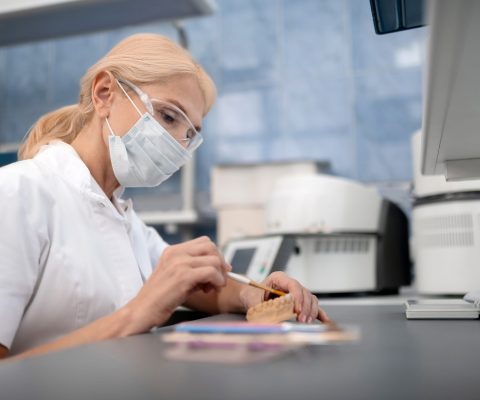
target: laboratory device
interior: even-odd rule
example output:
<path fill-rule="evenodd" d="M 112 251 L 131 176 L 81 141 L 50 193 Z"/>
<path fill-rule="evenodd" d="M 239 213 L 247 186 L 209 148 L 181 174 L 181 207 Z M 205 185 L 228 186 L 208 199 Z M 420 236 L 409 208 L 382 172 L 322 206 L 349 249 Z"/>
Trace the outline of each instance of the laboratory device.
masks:
<path fill-rule="evenodd" d="M 412 147 L 414 176 L 412 222 L 412 244 L 415 266 L 416 286 L 419 293 L 436 295 L 447 294 L 462 294 L 477 289 L 480 285 L 480 266 L 478 262 L 480 258 L 480 180 L 458 181 L 454 182 L 446 181 L 445 176 L 426 176 L 421 173 L 421 133 L 417 132 L 412 138 Z"/>
<path fill-rule="evenodd" d="M 266 278 L 272 272 L 284 270 L 295 247 L 295 242 L 293 238 L 282 235 L 274 235 L 272 236 L 264 236 L 234 239 L 228 242 L 224 248 L 224 254 L 225 260 L 231 264 L 234 273 L 245 275 L 252 281 L 260 282 Z"/>
<path fill-rule="evenodd" d="M 272 271 L 283 270 L 316 294 L 383 293 L 397 292 L 399 287 L 410 283 L 410 267 L 407 220 L 404 213 L 393 203 L 381 197 L 375 189 L 345 179 L 323 175 L 286 177 L 277 182 L 267 205 L 267 235 L 234 239 L 227 243 L 225 253 L 227 261 L 231 262 L 234 272 L 247 274 L 251 279 L 262 280 Z"/>
<path fill-rule="evenodd" d="M 405 306 L 405 310 L 407 319 L 475 319 L 479 318 L 480 312 L 480 290 L 468 292 L 462 299 L 411 299 L 406 301 Z"/>
<path fill-rule="evenodd" d="M 415 299 L 405 301 L 405 311 L 407 319 L 478 319 L 480 311 L 480 304 L 460 299 Z"/>
<path fill-rule="evenodd" d="M 424 101 L 422 123 L 423 148 L 422 153 L 422 172 L 428 175 L 445 175 L 448 181 L 480 178 L 480 136 L 477 131 L 480 124 L 480 80 L 478 76 L 480 61 L 480 2 L 476 0 L 429 0 L 428 4 L 429 36 L 427 54 L 427 62 L 425 70 L 423 97 Z"/>

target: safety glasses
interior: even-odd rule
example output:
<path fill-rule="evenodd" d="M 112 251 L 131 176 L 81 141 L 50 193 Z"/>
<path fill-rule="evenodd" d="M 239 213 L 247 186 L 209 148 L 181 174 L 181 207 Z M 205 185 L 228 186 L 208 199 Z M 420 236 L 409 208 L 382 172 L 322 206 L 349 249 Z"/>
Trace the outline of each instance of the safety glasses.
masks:
<path fill-rule="evenodd" d="M 175 105 L 171 103 L 154 98 L 150 98 L 148 95 L 135 85 L 123 79 L 117 79 L 118 82 L 128 87 L 134 91 L 145 106 L 147 110 L 162 127 L 178 142 L 185 148 L 192 152 L 197 149 L 203 141 L 203 138 L 183 111 Z M 132 101 L 132 103 L 141 116 L 143 114 Z M 120 86 L 125 94 L 128 95 L 120 84 Z"/>

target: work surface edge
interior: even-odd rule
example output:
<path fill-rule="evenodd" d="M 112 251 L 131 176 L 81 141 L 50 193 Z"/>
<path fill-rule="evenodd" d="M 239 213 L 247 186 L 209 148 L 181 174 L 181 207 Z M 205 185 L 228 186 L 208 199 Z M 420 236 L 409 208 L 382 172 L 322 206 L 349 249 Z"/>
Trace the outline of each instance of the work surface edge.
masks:
<path fill-rule="evenodd" d="M 268 362 L 238 365 L 173 361 L 165 357 L 167 346 L 161 339 L 161 334 L 173 328 L 167 327 L 152 333 L 121 339 L 110 340 L 22 361 L 0 363 L 0 386 L 3 399 L 54 399 L 58 398 L 81 399 L 159 399 L 245 399 L 249 398 L 282 399 L 354 398 L 358 399 L 479 398 L 477 373 L 480 356 L 480 320 L 446 321 L 406 321 L 403 306 L 395 305 L 355 306 L 325 306 L 331 318 L 342 324 L 354 324 L 360 328 L 362 337 L 358 343 L 328 346 L 306 347 Z M 239 315 L 221 315 L 209 318 L 216 320 L 241 319 Z"/>

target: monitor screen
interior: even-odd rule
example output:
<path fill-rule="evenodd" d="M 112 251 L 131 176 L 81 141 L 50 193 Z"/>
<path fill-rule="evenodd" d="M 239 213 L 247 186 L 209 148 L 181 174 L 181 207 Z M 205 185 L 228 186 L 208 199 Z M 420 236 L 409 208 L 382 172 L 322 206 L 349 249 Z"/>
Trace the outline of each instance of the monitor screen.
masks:
<path fill-rule="evenodd" d="M 370 0 L 372 14 L 375 30 L 377 34 L 383 34 L 405 30 L 420 27 L 425 25 L 425 21 L 424 0 Z"/>
<path fill-rule="evenodd" d="M 232 258 L 231 264 L 233 268 L 233 272 L 240 274 L 246 274 L 252 260 L 256 251 L 255 247 L 251 248 L 247 248 L 241 249 L 236 250 Z"/>

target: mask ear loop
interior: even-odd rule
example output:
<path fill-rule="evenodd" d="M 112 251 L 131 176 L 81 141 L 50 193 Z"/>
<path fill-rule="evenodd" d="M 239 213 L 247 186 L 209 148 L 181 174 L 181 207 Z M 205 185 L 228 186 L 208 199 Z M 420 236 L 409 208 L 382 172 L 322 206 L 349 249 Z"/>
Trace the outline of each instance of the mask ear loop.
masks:
<path fill-rule="evenodd" d="M 110 124 L 108 120 L 108 118 L 107 116 L 105 120 L 106 122 L 106 123 L 111 135 L 114 136 L 116 136 L 113 131 L 113 129 L 112 129 Z"/>
<path fill-rule="evenodd" d="M 115 80 L 120 88 L 126 96 L 138 113 L 141 117 L 143 115 L 139 109 L 127 93 L 123 87 L 117 79 L 115 79 Z M 105 120 L 107 124 L 107 126 L 112 136 L 116 136 L 112 129 L 107 116 Z"/>
<path fill-rule="evenodd" d="M 142 113 L 130 97 L 127 93 L 123 87 L 117 79 L 115 79 L 118 85 L 123 92 L 141 117 L 143 115 Z"/>

